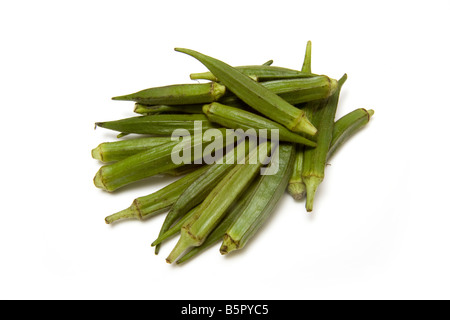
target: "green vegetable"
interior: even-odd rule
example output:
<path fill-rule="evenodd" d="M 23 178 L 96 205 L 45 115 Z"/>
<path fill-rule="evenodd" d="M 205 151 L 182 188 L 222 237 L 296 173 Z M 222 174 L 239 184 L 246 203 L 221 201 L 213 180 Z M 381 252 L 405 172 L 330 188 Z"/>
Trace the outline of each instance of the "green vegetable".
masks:
<path fill-rule="evenodd" d="M 226 254 L 234 250 L 241 249 L 258 230 L 271 214 L 276 204 L 278 203 L 285 191 L 290 177 L 291 177 L 295 158 L 295 147 L 291 144 L 281 144 L 277 150 L 279 153 L 279 161 L 277 174 L 271 175 L 265 175 L 258 181 L 258 185 L 253 195 L 243 208 L 242 212 L 229 228 L 226 233 L 220 251 L 222 254 Z"/>
<path fill-rule="evenodd" d="M 115 221 L 123 219 L 137 219 L 141 220 L 153 216 L 169 209 L 182 193 L 188 187 L 209 168 L 205 166 L 188 174 L 163 188 L 149 195 L 141 197 L 135 199 L 130 207 L 105 218 L 106 223 L 109 224 Z"/>
<path fill-rule="evenodd" d="M 333 130 L 333 136 L 330 148 L 327 155 L 327 159 L 331 158 L 337 149 L 350 137 L 362 127 L 368 123 L 371 117 L 375 112 L 372 110 L 368 110 L 361 108 L 353 111 L 339 119 L 335 124 Z"/>
<path fill-rule="evenodd" d="M 203 111 L 210 121 L 229 128 L 246 130 L 251 129 L 259 130 L 260 129 L 275 130 L 273 129 L 279 130 L 279 140 L 284 141 L 293 142 L 303 144 L 308 146 L 315 147 L 316 143 L 290 131 L 277 123 L 255 114 L 244 110 L 228 106 L 216 102 L 203 106 Z"/>
<path fill-rule="evenodd" d="M 202 129 L 205 130 L 217 127 L 214 124 L 210 123 L 204 115 L 200 114 L 167 114 L 165 115 L 156 115 L 132 117 L 120 120 L 96 123 L 96 126 L 112 130 L 129 133 L 156 135 L 165 135 L 169 136 L 172 135 L 173 131 L 177 129 L 183 129 L 188 130 L 190 134 L 193 134 L 195 122 L 200 121 L 202 125 Z"/>
<path fill-rule="evenodd" d="M 239 197 L 239 198 L 235 203 L 231 205 L 229 211 L 225 217 L 200 246 L 191 248 L 188 252 L 179 259 L 178 259 L 176 263 L 179 264 L 183 263 L 197 255 L 205 250 L 215 243 L 223 239 L 224 235 L 230 226 L 239 215 L 241 214 L 242 210 L 247 202 L 253 195 L 259 183 L 259 180 L 264 176 L 258 176 L 244 192 L 243 196 Z M 177 232 L 179 232 L 181 228 L 181 225 L 180 227 Z"/>
<path fill-rule="evenodd" d="M 302 171 L 304 155 L 304 146 L 296 146 L 296 150 L 295 161 L 293 171 L 290 179 L 288 185 L 288 191 L 291 196 L 296 200 L 301 200 L 305 196 L 306 192 L 306 187 L 303 181 L 302 175 Z"/>
<path fill-rule="evenodd" d="M 283 125 L 293 132 L 303 132 L 307 134 L 313 135 L 318 131 L 310 122 L 303 111 L 293 106 L 260 84 L 234 68 L 225 63 L 192 50 L 177 48 L 175 50 L 192 56 L 205 65 L 226 87 L 247 104 L 267 117 Z"/>
<path fill-rule="evenodd" d="M 183 216 L 191 209 L 203 201 L 209 193 L 230 170 L 236 165 L 237 161 L 240 161 L 248 152 L 256 147 L 256 142 L 252 141 L 248 143 L 244 142 L 243 148 L 235 148 L 229 152 L 232 152 L 235 160 L 231 163 L 227 163 L 226 159 L 229 154 L 225 154 L 220 162 L 211 165 L 209 169 L 186 189 L 173 206 L 166 217 L 161 229 L 158 237 L 162 236 L 176 220 Z M 159 244 L 158 239 L 151 245 Z M 159 246 L 155 251 L 159 252 Z"/>
<path fill-rule="evenodd" d="M 313 204 L 315 193 L 319 184 L 323 181 L 328 151 L 331 143 L 333 131 L 335 114 L 338 103 L 340 91 L 348 76 L 344 75 L 339 81 L 339 89 L 326 102 L 317 104 L 317 107 L 313 110 L 311 110 L 313 114 L 312 119 L 319 131 L 317 138 L 317 147 L 314 149 L 309 149 L 304 151 L 304 159 L 302 173 L 302 177 L 306 187 L 306 195 L 307 199 L 306 204 L 306 208 L 308 212 L 313 211 Z"/>
<path fill-rule="evenodd" d="M 225 94 L 226 88 L 221 84 L 214 82 L 209 83 L 199 84 L 187 84 L 173 85 L 161 87 L 157 87 L 144 90 L 131 94 L 111 98 L 114 100 L 123 100 L 139 102 L 139 103 L 151 105 L 161 104 L 168 105 L 181 105 L 203 103 L 207 103 L 216 101 Z"/>
<path fill-rule="evenodd" d="M 202 114 L 202 108 L 203 104 L 183 105 L 172 106 L 162 105 L 147 105 L 136 103 L 134 111 L 136 113 L 147 115 L 151 115 L 165 113 L 181 113 L 198 114 Z"/>
<path fill-rule="evenodd" d="M 264 65 L 260 66 L 260 65 L 245 66 L 235 67 L 236 70 L 247 76 L 251 76 L 255 77 L 257 81 L 264 81 L 284 79 L 288 79 L 309 77 L 312 75 L 306 73 L 295 70 L 279 67 Z M 215 72 L 206 72 L 202 73 L 194 73 L 190 75 L 192 80 L 202 79 L 214 81 L 223 81 L 219 78 L 212 74 Z"/>
<path fill-rule="evenodd" d="M 215 228 L 226 213 L 229 207 L 256 176 L 262 164 L 255 150 L 246 158 L 257 160 L 253 162 L 248 160 L 245 164 L 237 164 L 220 182 L 209 194 L 199 207 L 194 216 L 183 225 L 179 241 L 166 260 L 170 264 L 187 249 L 193 246 L 200 246 L 209 234 Z M 263 142 L 257 149 L 259 154 L 270 145 L 270 142 Z"/>
<path fill-rule="evenodd" d="M 102 166 L 94 178 L 94 183 L 97 187 L 105 190 L 111 192 L 130 183 L 144 179 L 176 168 L 184 165 L 186 163 L 175 163 L 172 159 L 173 154 L 177 152 L 175 146 L 184 146 L 175 141 L 173 142 L 157 146 L 134 155 L 109 165 Z M 202 161 L 203 155 L 203 150 L 208 143 L 204 141 L 197 141 L 194 137 L 185 148 L 191 151 L 191 163 L 197 164 Z M 226 137 L 231 133 L 224 129 L 218 129 L 224 137 L 223 146 L 226 142 Z M 195 150 L 197 150 L 201 148 L 201 154 L 196 154 Z"/>

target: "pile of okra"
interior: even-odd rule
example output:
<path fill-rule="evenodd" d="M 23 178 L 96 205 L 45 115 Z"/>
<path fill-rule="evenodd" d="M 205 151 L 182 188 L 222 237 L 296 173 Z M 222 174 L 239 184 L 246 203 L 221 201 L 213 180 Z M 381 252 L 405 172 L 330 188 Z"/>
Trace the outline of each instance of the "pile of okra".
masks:
<path fill-rule="evenodd" d="M 160 232 L 152 244 L 158 254 L 162 242 L 179 234 L 179 240 L 166 260 L 170 263 L 183 263 L 217 242 L 221 242 L 220 253 L 225 254 L 243 247 L 261 227 L 286 191 L 297 200 L 306 197 L 306 211 L 312 211 L 316 190 L 323 180 L 327 162 L 339 147 L 369 121 L 375 111 L 359 108 L 334 121 L 341 89 L 347 78 L 346 73 L 338 80 L 311 72 L 311 42 L 307 43 L 302 70 L 297 70 L 272 66 L 272 60 L 260 65 L 233 67 L 219 60 L 189 49 L 175 48 L 199 61 L 210 71 L 190 74 L 191 80 L 204 80 L 188 84 L 180 84 L 151 88 L 127 95 L 114 97 L 113 100 L 134 101 L 137 116 L 116 121 L 98 122 L 96 126 L 119 132 L 118 139 L 130 134 L 136 134 L 141 136 L 102 143 L 92 151 L 92 157 L 104 163 L 95 176 L 94 185 L 110 193 L 129 184 L 158 175 L 171 175 L 179 178 L 156 192 L 135 199 L 129 207 L 105 218 L 107 224 L 122 219 L 146 219 L 162 213 L 167 213 Z M 173 155 L 181 140 L 192 135 L 194 139 L 187 139 L 182 150 L 191 162 L 173 161 Z M 211 141 L 214 141 L 215 154 L 221 157 L 211 162 L 199 157 L 206 148 L 211 148 Z M 213 133 L 227 138 L 233 133 L 231 145 L 226 140 L 204 135 L 211 128 Z M 277 170 L 270 174 L 262 174 L 262 170 L 270 168 L 275 160 Z M 200 139 L 195 138 L 195 131 L 200 129 Z M 227 161 L 231 153 L 236 161 Z M 244 133 L 240 139 L 236 132 Z M 253 134 L 258 139 L 248 139 Z M 262 132 L 270 132 L 262 137 Z M 174 138 L 175 131 L 180 134 Z"/>

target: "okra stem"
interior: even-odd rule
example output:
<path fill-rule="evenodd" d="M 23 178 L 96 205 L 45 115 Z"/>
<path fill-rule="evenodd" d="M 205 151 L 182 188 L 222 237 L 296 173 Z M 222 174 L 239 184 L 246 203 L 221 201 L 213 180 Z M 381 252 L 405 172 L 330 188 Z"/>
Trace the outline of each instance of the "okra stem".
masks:
<path fill-rule="evenodd" d="M 264 66 L 271 66 L 272 65 L 274 61 L 273 60 L 269 60 L 262 65 Z"/>

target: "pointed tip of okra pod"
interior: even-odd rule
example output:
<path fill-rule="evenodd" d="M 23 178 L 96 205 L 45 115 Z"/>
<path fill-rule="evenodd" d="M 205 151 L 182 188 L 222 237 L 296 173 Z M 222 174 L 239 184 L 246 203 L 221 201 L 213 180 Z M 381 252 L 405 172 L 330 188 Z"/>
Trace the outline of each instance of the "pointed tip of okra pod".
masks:
<path fill-rule="evenodd" d="M 193 246 L 199 245 L 196 240 L 192 238 L 187 234 L 183 232 L 182 232 L 178 242 L 177 243 L 169 255 L 166 259 L 166 262 L 170 264 L 171 263 L 177 260 L 185 251 Z"/>
<path fill-rule="evenodd" d="M 132 95 L 124 95 L 122 96 L 118 96 L 110 98 L 113 100 L 126 101 L 132 101 L 133 99 Z"/>

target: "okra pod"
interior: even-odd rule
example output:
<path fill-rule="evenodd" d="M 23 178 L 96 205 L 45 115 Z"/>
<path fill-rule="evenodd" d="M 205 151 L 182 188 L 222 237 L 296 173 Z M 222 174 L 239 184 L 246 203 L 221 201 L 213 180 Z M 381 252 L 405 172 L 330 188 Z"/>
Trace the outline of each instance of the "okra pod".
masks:
<path fill-rule="evenodd" d="M 227 231 L 220 249 L 221 254 L 226 254 L 237 249 L 241 249 L 258 230 L 271 214 L 276 204 L 278 203 L 285 191 L 289 180 L 292 174 L 293 167 L 295 160 L 295 147 L 291 144 L 282 144 L 277 148 L 279 162 L 277 174 L 271 175 L 265 175 L 258 181 L 258 185 L 253 195 L 242 210 L 242 213 L 234 221 Z"/>
<path fill-rule="evenodd" d="M 259 180 L 264 176 L 260 175 L 251 184 L 244 192 L 243 196 L 240 196 L 238 200 L 230 206 L 229 211 L 225 217 L 200 246 L 191 248 L 188 252 L 179 259 L 178 259 L 176 263 L 179 264 L 183 263 L 207 249 L 207 248 L 223 239 L 224 235 L 228 229 L 237 217 L 241 214 L 242 210 L 247 202 L 253 195 L 259 183 Z"/>
<path fill-rule="evenodd" d="M 289 103 L 295 105 L 306 102 L 323 99 L 327 98 L 335 92 L 337 87 L 337 81 L 326 76 L 321 75 L 308 78 L 271 81 L 261 83 L 261 85 L 268 89 Z M 221 98 L 218 102 L 228 105 L 239 107 L 246 104 L 235 95 L 230 94 Z"/>
<path fill-rule="evenodd" d="M 188 130 L 190 134 L 193 134 L 195 122 L 200 121 L 202 125 L 202 129 L 205 130 L 218 127 L 209 122 L 205 116 L 201 114 L 166 114 L 164 115 L 154 115 L 133 117 L 114 121 L 102 122 L 96 123 L 96 126 L 112 130 L 129 133 L 156 135 L 164 135 L 168 136 L 172 135 L 173 131 L 177 129 L 183 129 Z"/>
<path fill-rule="evenodd" d="M 202 108 L 203 104 L 183 105 L 172 106 L 162 105 L 147 105 L 136 103 L 135 106 L 134 112 L 139 114 L 150 115 L 166 113 L 179 113 L 198 114 L 202 114 Z"/>
<path fill-rule="evenodd" d="M 327 156 L 327 162 L 341 146 L 344 143 L 362 127 L 367 124 L 374 113 L 374 110 L 366 110 L 361 108 L 355 110 L 344 116 L 335 122 L 333 130 L 333 136 Z M 293 173 L 288 186 L 288 192 L 297 200 L 302 199 L 306 193 L 306 187 L 303 181 L 302 176 L 303 153 L 303 149 L 301 149 L 296 151 L 296 160 Z"/>
<path fill-rule="evenodd" d="M 228 163 L 226 159 L 229 154 L 225 154 L 219 162 L 211 165 L 209 169 L 186 189 L 173 206 L 167 215 L 160 230 L 159 237 L 166 232 L 175 221 L 184 215 L 192 208 L 202 202 L 210 192 L 218 183 L 248 152 L 256 147 L 256 142 L 251 140 L 248 142 L 250 143 L 242 142 L 246 145 L 241 145 L 242 147 L 235 148 L 229 152 L 234 153 L 232 162 Z M 159 244 L 156 240 L 152 245 Z M 154 250 L 158 253 L 159 247 Z"/>
<path fill-rule="evenodd" d="M 141 138 L 126 140 L 110 142 L 106 142 L 99 144 L 96 148 L 92 150 L 92 156 L 93 158 L 103 162 L 109 162 L 121 160 L 138 153 L 156 146 L 172 142 L 171 137 L 144 137 L 146 138 Z"/>
<path fill-rule="evenodd" d="M 256 176 L 262 164 L 257 154 L 263 152 L 270 144 L 270 142 L 263 142 L 246 159 L 254 159 L 254 161 L 249 161 L 245 164 L 237 164 L 209 194 L 199 207 L 195 215 L 184 224 L 181 230 L 180 239 L 166 260 L 169 263 L 173 262 L 178 257 L 187 249 L 193 246 L 200 246 L 209 234 L 217 225 L 224 216 L 230 206 L 241 193 L 250 183 Z"/>
<path fill-rule="evenodd" d="M 94 183 L 97 187 L 105 190 L 111 192 L 130 183 L 144 179 L 176 168 L 182 166 L 187 163 L 174 163 L 173 156 L 177 153 L 176 149 L 181 146 L 183 150 L 189 150 L 191 163 L 197 163 L 203 159 L 203 149 L 208 142 L 202 141 L 197 141 L 195 138 L 190 141 L 181 143 L 177 141 L 157 146 L 134 155 L 119 161 L 112 164 L 102 166 L 97 173 L 94 179 Z M 216 129 L 220 130 L 223 136 L 228 136 L 230 133 L 225 129 Z M 200 154 L 196 154 L 198 149 L 200 149 Z M 222 139 L 225 145 L 226 139 Z M 184 143 L 189 143 L 189 145 L 184 145 Z"/>
<path fill-rule="evenodd" d="M 116 100 L 120 100 L 133 101 L 145 104 L 154 105 L 158 104 L 171 105 L 179 105 L 203 103 L 209 103 L 217 100 L 224 95 L 226 89 L 224 85 L 214 82 L 209 83 L 197 84 L 182 84 L 151 88 L 127 95 L 114 97 L 111 99 Z"/>
<path fill-rule="evenodd" d="M 285 79 L 302 78 L 309 77 L 313 76 L 309 73 L 306 73 L 299 71 L 286 68 L 271 66 L 263 64 L 265 65 L 259 65 L 243 66 L 235 67 L 236 70 L 247 76 L 255 77 L 257 81 L 265 81 Z M 194 73 L 189 76 L 193 80 L 203 79 L 217 82 L 222 80 L 218 77 L 212 72 L 205 72 L 203 73 Z"/>
<path fill-rule="evenodd" d="M 317 130 L 307 118 L 303 110 L 298 109 L 260 84 L 238 70 L 221 61 L 192 50 L 177 48 L 174 50 L 190 55 L 198 60 L 202 63 L 231 91 L 243 101 L 251 107 L 263 114 L 267 117 L 283 125 L 293 132 L 302 132 L 311 135 L 315 135 Z"/>
<path fill-rule="evenodd" d="M 214 122 L 226 127 L 236 129 L 242 129 L 246 130 L 251 129 L 259 130 L 257 129 L 278 130 L 280 140 L 297 143 L 312 147 L 316 147 L 316 143 L 288 130 L 284 127 L 275 122 L 250 112 L 241 109 L 228 106 L 216 102 L 203 106 L 203 111 L 210 121 Z"/>
<path fill-rule="evenodd" d="M 187 187 L 191 184 L 209 168 L 203 167 L 192 172 L 159 190 L 151 194 L 141 197 L 135 199 L 130 207 L 109 216 L 105 218 L 105 222 L 109 224 L 115 221 L 123 219 L 137 219 L 141 220 L 145 218 L 148 218 L 169 209 Z"/>
<path fill-rule="evenodd" d="M 333 136 L 330 148 L 327 155 L 327 160 L 330 159 L 335 152 L 345 141 L 362 127 L 367 124 L 374 113 L 373 109 L 368 110 L 361 108 L 353 111 L 344 116 L 335 122 L 333 130 Z"/>
<path fill-rule="evenodd" d="M 301 200 L 305 195 L 306 191 L 306 187 L 303 181 L 302 175 L 302 171 L 304 154 L 304 147 L 296 146 L 296 153 L 294 167 L 292 175 L 289 181 L 288 187 L 288 191 L 291 196 L 296 200 Z M 311 50 L 312 46 L 311 41 L 308 41 L 306 47 L 304 59 L 301 71 L 307 73 L 312 73 L 311 64 Z"/>
<path fill-rule="evenodd" d="M 317 138 L 317 148 L 305 150 L 304 155 L 304 159 L 302 173 L 302 177 L 306 187 L 306 208 L 308 212 L 312 211 L 314 199 L 317 188 L 324 178 L 324 174 L 327 156 L 330 146 L 332 138 L 334 124 L 334 120 L 339 98 L 340 90 L 347 78 L 345 74 L 339 81 L 339 86 L 337 90 L 328 100 L 323 103 L 318 103 L 319 107 L 312 111 L 312 119 L 319 131 Z"/>

